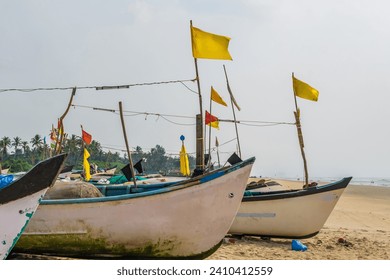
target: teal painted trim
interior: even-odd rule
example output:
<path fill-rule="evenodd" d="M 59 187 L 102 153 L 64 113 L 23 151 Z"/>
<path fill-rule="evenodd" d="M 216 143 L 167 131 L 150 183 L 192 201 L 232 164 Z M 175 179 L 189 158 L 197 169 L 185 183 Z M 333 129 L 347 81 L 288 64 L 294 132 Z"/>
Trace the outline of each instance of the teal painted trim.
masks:
<path fill-rule="evenodd" d="M 6 259 L 10 253 L 17 243 L 24 231 L 32 217 L 34 213 L 34 211 L 30 212 L 29 214 L 29 212 L 25 213 L 25 215 L 27 218 L 24 225 L 23 226 L 19 232 L 15 237 L 13 240 L 12 244 L 6 253 L 4 257 L 4 259 Z"/>
<path fill-rule="evenodd" d="M 204 177 L 203 177 L 199 179 L 201 183 L 211 181 L 224 175 L 235 171 L 244 167 L 250 164 L 253 164 L 255 160 L 255 157 L 251 157 L 251 158 L 236 164 L 232 166 L 220 169 L 218 169 L 209 173 L 205 174 Z"/>
<path fill-rule="evenodd" d="M 194 186 L 190 184 L 188 186 L 187 183 L 192 182 L 199 180 L 199 184 L 200 184 L 214 180 L 226 174 L 237 170 L 255 162 L 255 156 L 249 159 L 229 167 L 223 169 L 219 169 L 201 176 L 192 179 L 184 180 L 166 187 L 162 187 L 157 189 L 152 190 L 148 190 L 144 192 L 127 194 L 112 196 L 103 197 L 83 198 L 66 199 L 44 200 L 40 201 L 42 205 L 73 204 L 96 203 L 101 202 L 122 200 L 133 199 L 155 195 L 158 195 Z"/>

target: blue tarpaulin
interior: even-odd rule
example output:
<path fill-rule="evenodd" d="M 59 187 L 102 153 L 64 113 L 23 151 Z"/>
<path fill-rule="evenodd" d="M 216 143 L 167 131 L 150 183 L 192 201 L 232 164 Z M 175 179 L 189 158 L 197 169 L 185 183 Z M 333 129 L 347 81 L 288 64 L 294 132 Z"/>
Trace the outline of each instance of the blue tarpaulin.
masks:
<path fill-rule="evenodd" d="M 13 175 L 0 175 L 0 189 L 5 187 L 10 184 L 13 180 Z"/>

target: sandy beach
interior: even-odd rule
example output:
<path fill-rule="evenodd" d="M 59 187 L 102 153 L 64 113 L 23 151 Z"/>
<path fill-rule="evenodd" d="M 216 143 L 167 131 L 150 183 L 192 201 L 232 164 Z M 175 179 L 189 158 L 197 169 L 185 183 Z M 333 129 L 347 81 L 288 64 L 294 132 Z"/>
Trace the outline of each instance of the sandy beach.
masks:
<path fill-rule="evenodd" d="M 292 239 L 262 239 L 258 237 L 246 236 L 239 238 L 227 236 L 221 246 L 213 255 L 209 256 L 206 260 L 390 260 L 390 187 L 365 186 L 357 185 L 348 185 L 322 229 L 315 237 L 299 240 L 308 247 L 306 252 L 292 251 L 291 246 Z M 301 187 L 302 182 L 296 181 L 273 180 L 285 187 L 293 189 Z M 12 259 L 68 259 L 52 257 L 21 255 L 23 256 L 11 256 Z"/>
<path fill-rule="evenodd" d="M 291 246 L 292 240 L 275 238 L 264 240 L 258 237 L 245 236 L 240 239 L 232 237 L 227 237 L 223 245 L 212 255 L 207 259 L 214 260 L 255 260 L 259 259 L 266 260 L 390 260 L 390 187 L 349 185 L 344 192 L 321 231 L 315 237 L 299 240 L 308 247 L 306 252 L 292 251 Z M 290 188 L 294 188 L 302 184 L 302 182 L 275 180 L 279 183 Z"/>

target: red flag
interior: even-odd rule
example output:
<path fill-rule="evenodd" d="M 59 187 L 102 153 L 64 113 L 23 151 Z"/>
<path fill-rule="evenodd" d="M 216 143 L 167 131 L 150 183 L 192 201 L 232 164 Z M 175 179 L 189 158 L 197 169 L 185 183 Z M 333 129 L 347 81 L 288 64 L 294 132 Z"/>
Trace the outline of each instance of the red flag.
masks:
<path fill-rule="evenodd" d="M 205 124 L 215 128 L 219 129 L 219 122 L 218 118 L 212 115 L 206 110 L 205 119 Z"/>
<path fill-rule="evenodd" d="M 57 130 L 58 135 L 62 135 L 63 134 L 62 127 L 63 129 L 63 125 L 61 119 L 58 119 L 58 126 L 57 124 L 58 128 L 57 127 L 58 132 Z"/>
<path fill-rule="evenodd" d="M 57 138 L 56 133 L 54 127 L 54 125 L 52 125 L 52 128 L 50 133 L 50 137 L 52 141 L 56 141 Z"/>
<path fill-rule="evenodd" d="M 92 136 L 88 133 L 86 131 L 82 130 L 82 139 L 85 143 L 89 145 L 92 141 Z"/>

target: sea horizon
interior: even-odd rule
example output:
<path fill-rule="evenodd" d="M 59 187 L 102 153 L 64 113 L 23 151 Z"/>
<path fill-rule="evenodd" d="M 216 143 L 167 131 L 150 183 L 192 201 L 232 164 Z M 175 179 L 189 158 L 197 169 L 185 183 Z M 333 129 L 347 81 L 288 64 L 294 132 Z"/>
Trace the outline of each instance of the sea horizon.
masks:
<path fill-rule="evenodd" d="M 349 184 L 354 185 L 369 186 L 386 187 L 390 187 L 390 177 L 352 177 L 351 183 Z M 335 182 L 342 179 L 342 177 L 327 177 L 323 176 L 325 177 L 310 177 L 309 180 L 311 182 L 328 182 L 330 183 Z M 302 181 L 305 179 L 300 177 L 267 176 L 262 176 L 257 178 L 267 178 L 284 180 L 295 181 Z"/>
<path fill-rule="evenodd" d="M 350 183 L 352 185 L 356 185 L 375 186 L 390 187 L 390 177 L 353 177 Z M 309 181 L 322 182 L 334 182 L 339 180 L 343 178 L 340 177 L 311 177 Z M 289 180 L 296 181 L 301 181 L 304 179 L 303 178 L 281 177 L 279 179 Z"/>

